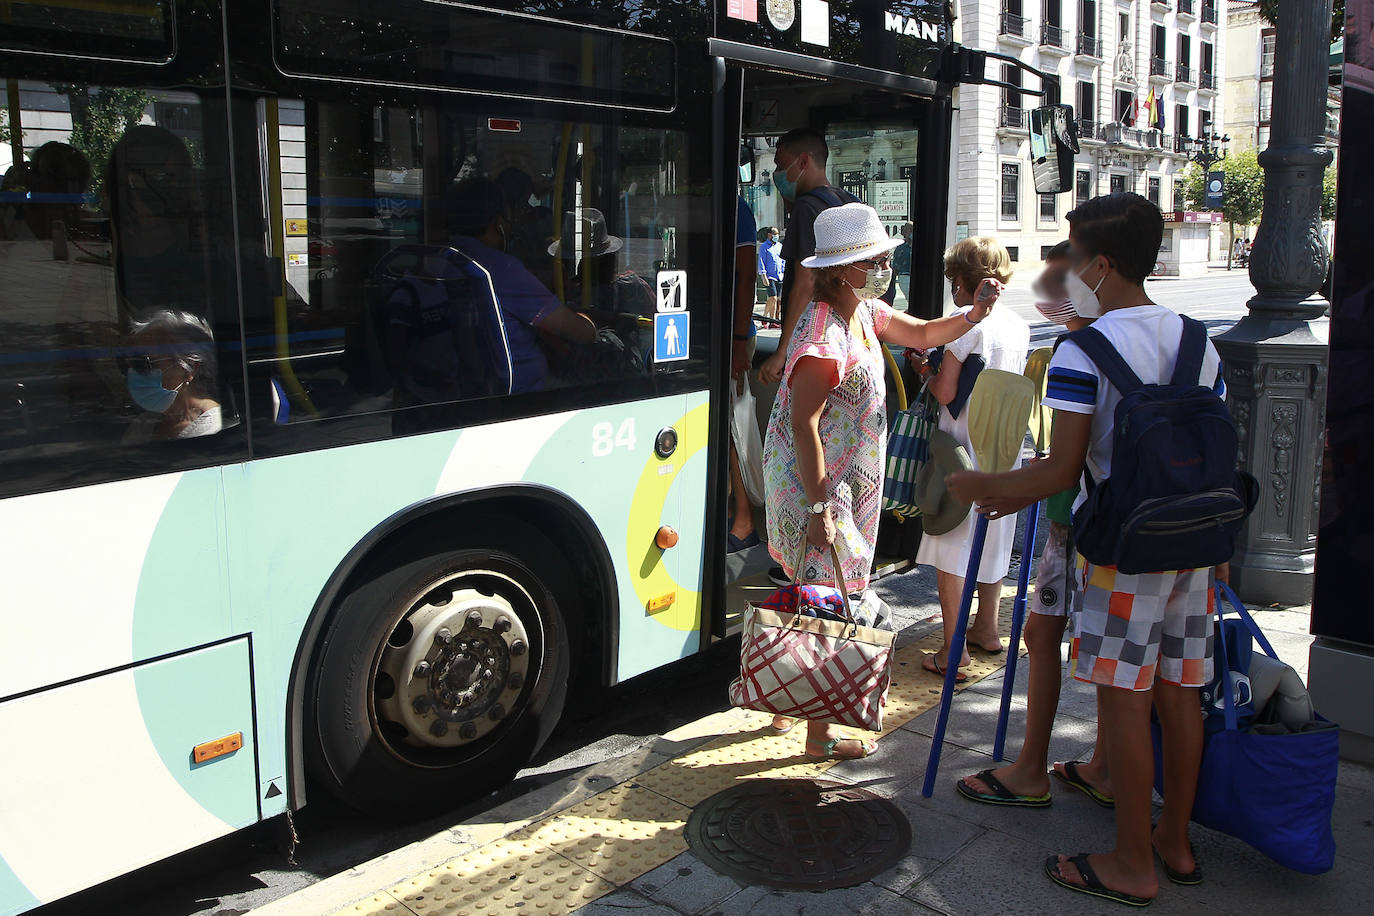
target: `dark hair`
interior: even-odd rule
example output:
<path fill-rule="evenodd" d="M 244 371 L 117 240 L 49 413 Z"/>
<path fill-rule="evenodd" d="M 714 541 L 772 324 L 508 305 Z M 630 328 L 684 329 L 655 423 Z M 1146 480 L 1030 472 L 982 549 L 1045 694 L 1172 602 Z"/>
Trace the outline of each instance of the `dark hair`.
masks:
<path fill-rule="evenodd" d="M 456 234 L 475 237 L 483 234 L 492 223 L 505 211 L 505 200 L 498 186 L 489 179 L 477 177 L 466 179 L 453 188 L 448 201 L 448 219 L 450 231 Z"/>
<path fill-rule="evenodd" d="M 817 269 L 813 288 L 815 300 L 832 303 L 841 296 L 843 291 L 848 285 L 846 277 L 849 268 L 854 266 L 854 261 L 846 264 L 829 266 Z"/>
<path fill-rule="evenodd" d="M 1163 217 L 1159 208 L 1142 196 L 1128 191 L 1093 198 L 1068 213 L 1067 218 L 1077 248 L 1091 256 L 1103 255 L 1123 277 L 1133 282 L 1143 283 L 1153 270 L 1163 238 Z"/>
<path fill-rule="evenodd" d="M 757 241 L 762 242 L 766 240 L 770 234 L 774 231 L 772 227 L 764 226 L 759 229 L 756 237 Z"/>
<path fill-rule="evenodd" d="M 819 164 L 824 164 L 828 159 L 828 146 L 824 137 L 820 132 L 814 129 L 805 127 L 790 130 L 777 140 L 776 149 L 785 149 L 795 155 L 805 153 L 810 154 L 813 160 Z"/>
<path fill-rule="evenodd" d="M 1069 241 L 1065 240 L 1053 246 L 1046 254 L 1042 260 L 1047 262 L 1051 260 L 1062 259 L 1069 257 L 1070 247 Z"/>

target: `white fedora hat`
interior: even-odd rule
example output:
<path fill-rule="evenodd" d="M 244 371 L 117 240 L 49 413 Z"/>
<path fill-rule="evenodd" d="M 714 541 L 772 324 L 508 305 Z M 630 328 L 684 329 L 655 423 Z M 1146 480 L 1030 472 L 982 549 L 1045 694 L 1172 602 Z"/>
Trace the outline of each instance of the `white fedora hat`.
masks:
<path fill-rule="evenodd" d="M 802 266 L 813 269 L 845 264 L 886 254 L 902 244 L 902 240 L 889 237 L 873 208 L 861 203 L 853 202 L 840 206 L 827 209 L 818 214 L 814 222 L 815 254 L 802 260 Z"/>

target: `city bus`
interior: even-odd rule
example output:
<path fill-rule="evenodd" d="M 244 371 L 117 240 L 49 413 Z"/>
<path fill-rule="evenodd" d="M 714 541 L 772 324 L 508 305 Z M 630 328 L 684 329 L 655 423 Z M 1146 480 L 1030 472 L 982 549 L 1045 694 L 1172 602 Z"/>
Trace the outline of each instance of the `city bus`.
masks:
<path fill-rule="evenodd" d="M 572 684 L 611 685 L 701 651 L 730 629 L 726 583 L 768 565 L 766 549 L 725 557 L 729 350 L 737 196 L 744 194 L 761 225 L 784 222 L 765 167 L 774 137 L 807 124 L 830 138 L 834 181 L 877 205 L 894 233 L 911 223 L 913 255 L 906 307 L 930 316 L 943 308 L 940 254 L 949 236 L 952 85 L 941 73 L 953 35 L 946 2 L 770 0 L 395 0 L 384 5 L 353 0 L 4 0 L 0 23 L 0 555 L 0 913 L 18 913 L 306 804 L 307 792 L 330 792 L 365 811 L 434 813 L 500 785 L 531 759 L 556 723 Z M 741 189 L 741 140 L 758 162 Z"/>

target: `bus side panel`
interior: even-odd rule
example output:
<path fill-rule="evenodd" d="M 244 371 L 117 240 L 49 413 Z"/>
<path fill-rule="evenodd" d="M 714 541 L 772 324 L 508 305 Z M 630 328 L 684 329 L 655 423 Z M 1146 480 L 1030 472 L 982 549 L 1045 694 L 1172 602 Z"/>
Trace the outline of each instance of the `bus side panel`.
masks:
<path fill-rule="evenodd" d="M 595 521 L 614 566 L 620 602 L 618 676 L 627 677 L 694 653 L 699 643 L 705 481 L 707 396 L 703 393 L 601 407 L 252 462 L 226 471 L 234 626 L 254 632 L 258 711 L 263 734 L 285 736 L 285 712 L 292 665 L 308 616 L 346 556 L 386 519 L 432 497 L 520 483 L 540 485 L 563 493 Z M 263 744 L 260 795 L 266 817 L 286 809 L 286 794 L 265 798 L 267 788 L 286 774 L 286 741 L 270 740 Z M 658 459 L 653 446 L 658 431 L 671 425 L 679 432 L 680 445 L 669 459 Z M 682 538 L 676 548 L 661 552 L 653 543 L 660 525 L 672 525 Z M 674 598 L 650 611 L 651 598 Z"/>
<path fill-rule="evenodd" d="M 256 822 L 255 739 L 251 701 L 249 639 L 241 638 L 0 703 L 0 734 L 6 735 L 6 751 L 0 755 L 0 912 L 15 912 L 64 896 Z M 238 750 L 198 763 L 191 756 L 196 745 L 238 734 L 243 744 Z"/>

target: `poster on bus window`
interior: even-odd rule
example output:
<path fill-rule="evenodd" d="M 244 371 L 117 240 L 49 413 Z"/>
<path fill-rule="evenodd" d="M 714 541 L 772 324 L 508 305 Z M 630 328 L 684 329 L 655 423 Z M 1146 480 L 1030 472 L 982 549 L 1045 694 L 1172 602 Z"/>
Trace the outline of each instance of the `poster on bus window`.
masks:
<path fill-rule="evenodd" d="M 909 182 L 905 180 L 874 182 L 874 206 L 881 220 L 887 222 L 907 219 L 909 207 Z"/>

